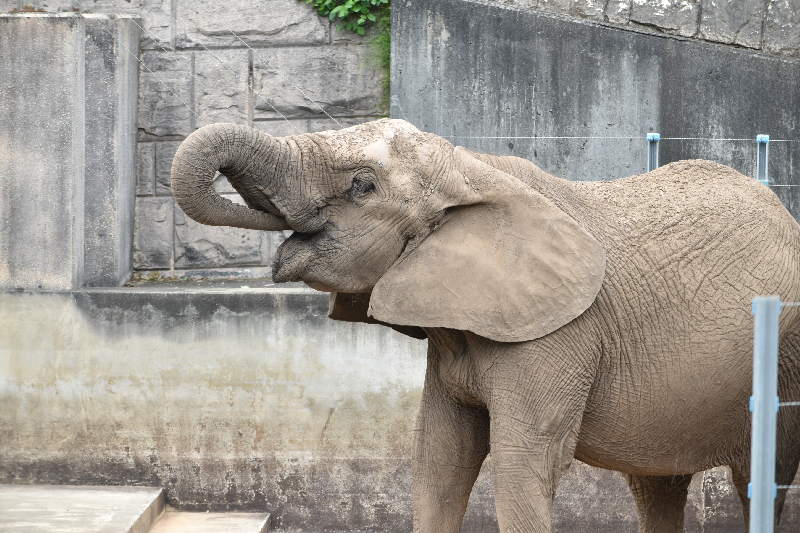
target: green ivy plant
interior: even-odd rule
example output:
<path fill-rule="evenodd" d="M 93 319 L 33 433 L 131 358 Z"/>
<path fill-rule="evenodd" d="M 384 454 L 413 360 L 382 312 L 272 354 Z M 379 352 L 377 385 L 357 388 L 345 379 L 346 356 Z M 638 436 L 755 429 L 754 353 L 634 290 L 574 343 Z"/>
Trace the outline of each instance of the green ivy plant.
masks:
<path fill-rule="evenodd" d="M 365 26 L 372 22 L 376 22 L 380 14 L 382 8 L 389 6 L 390 0 L 306 0 L 307 5 L 313 2 L 313 6 L 321 16 L 328 16 L 332 21 L 338 18 L 342 21 L 337 28 L 337 32 L 343 28 L 361 35 L 365 35 Z"/>
<path fill-rule="evenodd" d="M 378 34 L 369 41 L 372 48 L 372 60 L 375 67 L 383 73 L 381 107 L 388 112 L 390 101 L 390 75 L 391 53 L 391 8 L 388 3 L 379 10 L 376 23 L 378 28 Z"/>
<path fill-rule="evenodd" d="M 329 17 L 331 21 L 338 18 L 342 21 L 335 31 L 345 29 L 361 35 L 365 35 L 365 27 L 374 23 L 377 27 L 377 33 L 369 41 L 372 48 L 372 53 L 370 59 L 374 67 L 383 72 L 383 80 L 382 95 L 380 106 L 385 110 L 389 109 L 390 86 L 390 80 L 389 76 L 391 51 L 391 9 L 390 0 L 305 0 L 307 4 L 313 4 L 319 15 Z"/>

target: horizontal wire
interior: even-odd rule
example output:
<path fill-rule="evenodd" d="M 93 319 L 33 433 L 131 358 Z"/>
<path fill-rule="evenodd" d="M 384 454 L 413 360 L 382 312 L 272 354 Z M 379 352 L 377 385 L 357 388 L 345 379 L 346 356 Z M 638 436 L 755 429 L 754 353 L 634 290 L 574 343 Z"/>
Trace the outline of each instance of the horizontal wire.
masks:
<path fill-rule="evenodd" d="M 800 307 L 800 302 L 781 302 L 781 306 L 784 307 Z"/>
<path fill-rule="evenodd" d="M 568 140 L 613 139 L 642 139 L 642 135 L 630 136 L 475 136 L 443 135 L 442 137 L 449 139 L 512 139 L 535 140 L 539 139 L 544 140 Z M 661 137 L 659 141 L 711 141 L 734 142 L 756 142 L 756 138 L 713 138 L 691 137 Z M 782 139 L 770 139 L 770 142 L 800 142 L 800 140 Z"/>
<path fill-rule="evenodd" d="M 777 485 L 777 488 L 780 489 L 800 489 L 800 485 Z"/>
<path fill-rule="evenodd" d="M 800 401 L 791 401 L 789 402 L 779 402 L 779 406 L 781 407 L 796 406 L 800 406 Z"/>
<path fill-rule="evenodd" d="M 636 139 L 641 136 L 441 136 L 450 139 Z"/>
<path fill-rule="evenodd" d="M 754 142 L 757 140 L 754 138 L 711 138 L 689 137 L 662 137 L 658 140 L 663 141 L 670 140 L 688 141 L 686 140 L 695 141 L 712 141 L 735 142 L 745 142 L 749 141 Z"/>

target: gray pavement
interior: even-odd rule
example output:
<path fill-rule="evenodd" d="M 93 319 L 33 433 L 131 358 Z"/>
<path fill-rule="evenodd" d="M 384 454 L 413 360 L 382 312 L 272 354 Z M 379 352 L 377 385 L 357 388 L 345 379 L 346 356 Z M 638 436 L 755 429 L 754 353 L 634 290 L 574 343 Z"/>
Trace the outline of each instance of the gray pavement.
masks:
<path fill-rule="evenodd" d="M 165 503 L 162 489 L 145 487 L 56 486 L 14 485 L 0 485 L 0 532 L 7 533 L 146 533 L 162 513 Z"/>
<path fill-rule="evenodd" d="M 219 513 L 177 512 L 169 509 L 149 533 L 268 533 L 270 529 L 269 524 L 269 514 L 243 513 Z"/>

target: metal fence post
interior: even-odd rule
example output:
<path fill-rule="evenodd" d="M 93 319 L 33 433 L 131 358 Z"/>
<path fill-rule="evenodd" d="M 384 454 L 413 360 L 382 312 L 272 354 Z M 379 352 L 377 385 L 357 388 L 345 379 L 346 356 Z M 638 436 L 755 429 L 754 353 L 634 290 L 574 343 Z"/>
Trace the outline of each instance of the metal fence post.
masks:
<path fill-rule="evenodd" d="M 659 149 L 660 133 L 647 133 L 648 150 L 647 173 L 659 167 Z"/>
<path fill-rule="evenodd" d="M 774 523 L 774 505 L 777 489 L 775 482 L 776 428 L 778 403 L 777 392 L 778 360 L 778 320 L 781 310 L 780 298 L 774 297 L 758 297 L 753 300 L 754 329 L 753 384 L 753 395 L 750 402 L 752 421 L 750 482 L 748 493 L 750 500 L 750 533 L 773 533 Z"/>
<path fill-rule="evenodd" d="M 765 185 L 769 186 L 768 171 L 769 135 L 757 135 L 757 145 L 758 149 L 757 162 L 757 180 Z"/>

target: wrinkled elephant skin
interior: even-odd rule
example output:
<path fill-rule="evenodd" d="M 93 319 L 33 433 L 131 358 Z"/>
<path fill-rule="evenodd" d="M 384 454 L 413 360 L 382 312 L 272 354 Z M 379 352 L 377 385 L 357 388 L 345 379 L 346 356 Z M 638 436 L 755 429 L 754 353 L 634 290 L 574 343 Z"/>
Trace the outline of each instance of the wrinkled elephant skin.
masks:
<path fill-rule="evenodd" d="M 476 154 L 398 120 L 382 120 L 342 130 L 278 138 L 241 126 L 218 124 L 199 129 L 183 143 L 173 163 L 173 188 L 184 212 L 204 223 L 275 230 L 291 227 L 296 232 L 281 246 L 273 267 L 275 281 L 301 281 L 331 294 L 331 318 L 382 324 L 429 341 L 428 366 L 415 435 L 413 463 L 415 532 L 458 533 L 478 469 L 491 449 L 498 521 L 502 532 L 547 532 L 558 480 L 573 458 L 625 474 L 637 504 L 641 532 L 683 532 L 683 510 L 692 473 L 729 464 L 747 517 L 748 501 L 752 319 L 749 302 L 757 295 L 779 295 L 783 300 L 800 301 L 800 228 L 770 189 L 727 167 L 707 161 L 679 161 L 649 173 L 609 182 L 574 183 L 553 177 L 524 159 Z M 800 401 L 800 312 L 787 310 L 781 318 L 779 393 L 785 401 Z M 789 485 L 800 461 L 800 409 L 779 413 L 776 482 Z M 230 206 L 212 190 L 216 170 L 226 175 L 250 207 Z M 783 489 L 775 502 L 778 516 L 786 495 Z"/>

